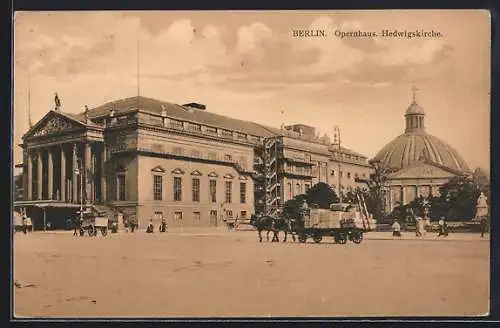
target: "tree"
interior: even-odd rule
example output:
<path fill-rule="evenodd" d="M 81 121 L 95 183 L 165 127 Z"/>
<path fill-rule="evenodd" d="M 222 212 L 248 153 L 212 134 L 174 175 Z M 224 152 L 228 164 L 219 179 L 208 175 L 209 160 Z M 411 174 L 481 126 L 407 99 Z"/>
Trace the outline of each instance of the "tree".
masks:
<path fill-rule="evenodd" d="M 285 202 L 283 210 L 283 213 L 286 217 L 291 218 L 299 218 L 300 208 L 303 202 L 303 200 L 307 198 L 305 194 L 300 194 L 302 195 L 298 195 L 291 199 Z"/>
<path fill-rule="evenodd" d="M 440 196 L 437 202 L 438 208 L 431 208 L 431 211 L 436 211 L 440 212 L 449 219 L 454 220 L 471 220 L 475 215 L 477 198 L 478 198 L 481 192 L 480 187 L 474 183 L 474 177 L 458 176 L 453 178 L 448 182 L 440 187 Z"/>
<path fill-rule="evenodd" d="M 316 205 L 320 208 L 326 209 L 330 208 L 330 204 L 338 202 L 339 200 L 334 190 L 327 184 L 322 182 L 317 184 L 312 187 L 304 194 L 297 195 L 292 199 L 286 201 L 284 205 L 283 212 L 286 216 L 291 218 L 295 218 L 299 217 L 301 205 L 305 199 L 309 206 Z"/>
<path fill-rule="evenodd" d="M 357 182 L 366 184 L 369 190 L 364 195 L 367 206 L 368 211 L 373 214 L 376 219 L 382 218 L 385 216 L 384 201 L 384 188 L 387 181 L 389 170 L 382 166 L 381 163 L 377 162 L 370 161 L 369 163 L 372 167 L 373 171 L 370 175 L 369 179 L 364 179 L 356 178 L 355 181 Z"/>
<path fill-rule="evenodd" d="M 474 184 L 478 189 L 479 191 L 484 193 L 487 198 L 490 199 L 490 179 L 489 174 L 485 172 L 486 171 L 481 168 L 477 167 L 474 171 L 472 175 L 472 177 Z"/>
<path fill-rule="evenodd" d="M 318 205 L 320 209 L 321 208 L 327 209 L 330 208 L 330 204 L 338 202 L 339 200 L 334 190 L 326 183 L 320 182 L 311 187 L 306 193 L 306 200 L 309 205 L 314 204 Z"/>

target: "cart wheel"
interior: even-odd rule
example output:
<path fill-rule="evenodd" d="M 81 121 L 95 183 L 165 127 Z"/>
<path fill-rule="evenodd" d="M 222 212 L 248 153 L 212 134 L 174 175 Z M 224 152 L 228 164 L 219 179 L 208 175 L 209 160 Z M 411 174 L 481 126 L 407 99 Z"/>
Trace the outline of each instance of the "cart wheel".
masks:
<path fill-rule="evenodd" d="M 102 228 L 101 229 L 102 236 L 106 236 L 107 234 L 107 228 L 104 227 Z"/>
<path fill-rule="evenodd" d="M 351 240 L 356 244 L 360 244 L 362 242 L 363 238 L 363 232 L 354 232 L 351 236 Z"/>
<path fill-rule="evenodd" d="M 320 235 L 317 235 L 313 236 L 313 239 L 315 243 L 320 243 L 322 240 L 322 236 Z"/>
<path fill-rule="evenodd" d="M 307 240 L 307 235 L 303 234 L 302 234 L 298 236 L 298 241 L 301 243 L 305 243 Z"/>
<path fill-rule="evenodd" d="M 341 233 L 337 238 L 337 242 L 340 244 L 346 244 L 347 242 L 347 235 L 345 233 Z"/>

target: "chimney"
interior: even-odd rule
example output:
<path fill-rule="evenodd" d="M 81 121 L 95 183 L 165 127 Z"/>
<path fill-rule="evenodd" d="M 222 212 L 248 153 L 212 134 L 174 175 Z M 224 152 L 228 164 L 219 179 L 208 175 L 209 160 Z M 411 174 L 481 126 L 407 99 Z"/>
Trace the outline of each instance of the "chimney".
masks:
<path fill-rule="evenodd" d="M 186 107 L 189 109 L 193 109 L 204 110 L 206 109 L 206 105 L 205 105 L 198 103 L 193 102 L 191 103 L 184 104 L 181 106 Z"/>

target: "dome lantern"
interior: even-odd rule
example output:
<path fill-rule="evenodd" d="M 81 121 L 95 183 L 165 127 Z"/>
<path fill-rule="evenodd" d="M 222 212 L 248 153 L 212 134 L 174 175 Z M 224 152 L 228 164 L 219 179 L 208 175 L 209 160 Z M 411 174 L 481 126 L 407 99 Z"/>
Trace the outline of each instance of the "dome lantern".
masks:
<path fill-rule="evenodd" d="M 424 131 L 425 129 L 424 121 L 425 113 L 422 107 L 418 103 L 416 99 L 416 93 L 418 90 L 414 85 L 412 88 L 413 96 L 413 100 L 412 102 L 406 111 L 405 116 L 406 123 L 406 127 L 405 132 L 420 131 Z"/>

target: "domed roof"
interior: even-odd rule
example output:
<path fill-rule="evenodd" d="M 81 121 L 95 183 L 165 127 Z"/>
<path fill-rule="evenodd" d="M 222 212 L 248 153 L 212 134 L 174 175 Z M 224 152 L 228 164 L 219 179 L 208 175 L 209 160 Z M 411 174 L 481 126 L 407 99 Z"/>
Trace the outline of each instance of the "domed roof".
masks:
<path fill-rule="evenodd" d="M 372 160 L 381 163 L 384 167 L 396 170 L 420 162 L 424 160 L 433 163 L 455 170 L 462 172 L 468 172 L 469 168 L 458 152 L 446 143 L 438 138 L 428 134 L 423 131 L 412 131 L 406 132 L 384 146 Z"/>
<path fill-rule="evenodd" d="M 405 115 L 419 114 L 424 115 L 425 113 L 422 107 L 414 100 L 407 109 Z"/>

